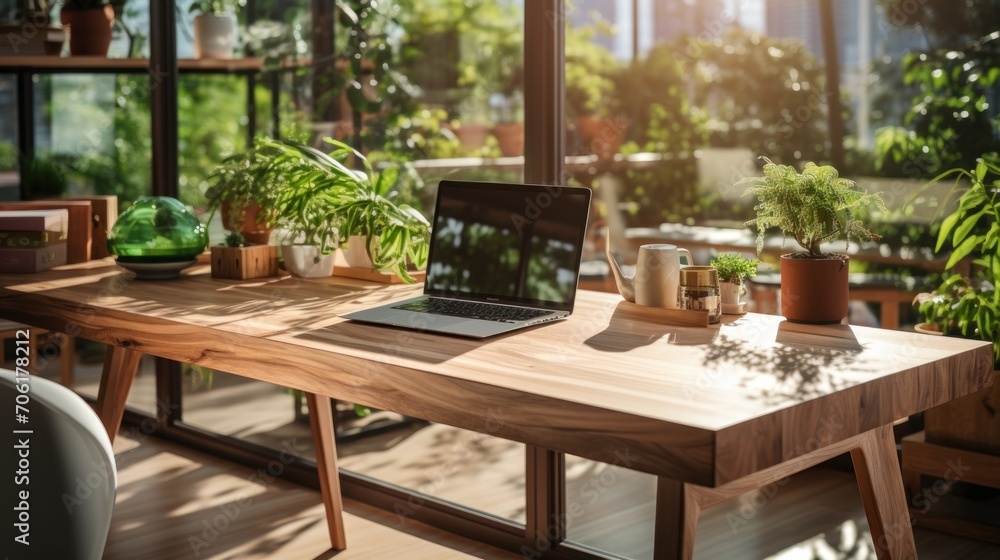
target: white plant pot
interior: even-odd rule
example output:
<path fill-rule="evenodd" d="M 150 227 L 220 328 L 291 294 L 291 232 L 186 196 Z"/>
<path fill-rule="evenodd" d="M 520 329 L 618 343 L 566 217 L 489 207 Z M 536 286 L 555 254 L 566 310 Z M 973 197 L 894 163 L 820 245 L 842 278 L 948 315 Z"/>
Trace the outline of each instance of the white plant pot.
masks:
<path fill-rule="evenodd" d="M 317 246 L 307 245 L 286 244 L 281 247 L 286 270 L 294 275 L 303 278 L 318 278 L 331 276 L 334 268 L 335 253 L 322 254 Z"/>
<path fill-rule="evenodd" d="M 373 264 L 367 253 L 366 244 L 366 237 L 362 236 L 350 236 L 346 245 L 342 249 L 345 261 L 351 267 L 372 269 Z M 377 243 L 377 237 L 373 239 L 373 243 Z"/>
<path fill-rule="evenodd" d="M 722 282 L 720 285 L 720 289 L 722 301 L 723 304 L 737 304 L 740 302 L 741 290 L 742 286 L 739 284 L 727 282 Z"/>
<path fill-rule="evenodd" d="M 232 59 L 235 40 L 235 22 L 232 16 L 226 15 L 198 14 L 194 19 L 194 41 L 195 57 L 201 59 Z"/>

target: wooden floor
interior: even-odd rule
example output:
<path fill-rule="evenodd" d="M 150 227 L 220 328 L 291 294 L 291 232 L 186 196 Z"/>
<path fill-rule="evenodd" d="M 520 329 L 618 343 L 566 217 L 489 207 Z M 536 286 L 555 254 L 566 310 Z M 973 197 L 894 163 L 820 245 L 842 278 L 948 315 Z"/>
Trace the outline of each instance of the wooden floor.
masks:
<path fill-rule="evenodd" d="M 349 550 L 334 555 L 328 548 L 320 493 L 278 480 L 264 481 L 254 477 L 252 470 L 151 437 L 140 442 L 125 434 L 114 443 L 120 476 L 119 493 L 105 560 L 242 559 L 402 559 L 516 559 L 521 555 L 500 551 L 408 520 L 404 525 L 395 516 L 350 500 L 346 503 Z M 875 559 L 874 551 L 852 476 L 839 470 L 815 469 L 799 475 L 770 495 L 755 492 L 708 510 L 699 523 L 696 558 L 725 559 Z M 1000 557 L 1000 547 L 917 529 L 916 538 L 920 559 L 994 559 Z M 591 526 L 576 527 L 576 532 L 600 543 L 634 537 L 613 517 Z M 652 550 L 645 541 L 637 547 Z M 649 558 L 647 552 L 636 557 Z"/>

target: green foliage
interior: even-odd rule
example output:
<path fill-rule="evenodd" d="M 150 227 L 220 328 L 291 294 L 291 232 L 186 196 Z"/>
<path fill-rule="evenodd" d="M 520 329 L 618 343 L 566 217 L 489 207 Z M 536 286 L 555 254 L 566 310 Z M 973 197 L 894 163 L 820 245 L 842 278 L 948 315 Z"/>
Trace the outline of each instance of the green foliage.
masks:
<path fill-rule="evenodd" d="M 828 153 L 828 136 L 826 118 L 826 100 L 822 65 L 810 54 L 801 40 L 772 38 L 738 29 L 731 29 L 720 37 L 710 40 L 699 38 L 690 39 L 685 49 L 676 49 L 687 54 L 687 64 L 694 82 L 696 102 L 709 117 L 710 145 L 714 147 L 742 147 L 784 163 L 791 163 L 803 160 L 825 160 Z"/>
<path fill-rule="evenodd" d="M 0 171 L 12 171 L 17 169 L 18 165 L 18 152 L 16 146 L 13 144 L 5 142 L 0 142 Z"/>
<path fill-rule="evenodd" d="M 616 97 L 620 102 L 620 112 L 632 125 L 622 132 L 625 140 L 620 149 L 623 154 L 651 152 L 665 155 L 663 161 L 655 166 L 641 169 L 625 168 L 611 171 L 629 189 L 622 198 L 637 208 L 636 222 L 644 224 L 658 223 L 664 221 L 684 221 L 700 214 L 701 210 L 697 176 L 697 168 L 693 152 L 705 144 L 706 136 L 703 122 L 692 111 L 687 94 L 687 84 L 683 70 L 669 46 L 661 45 L 651 50 L 647 55 L 616 74 Z"/>
<path fill-rule="evenodd" d="M 241 232 L 237 231 L 230 231 L 225 236 L 223 245 L 227 247 L 234 247 L 232 248 L 244 247 L 246 243 L 244 236 Z"/>
<path fill-rule="evenodd" d="M 97 194 L 116 194 L 123 208 L 141 196 L 150 194 L 152 141 L 149 105 L 149 80 L 147 76 L 119 75 L 114 77 L 96 77 L 73 89 L 56 87 L 50 109 L 60 111 L 60 117 L 86 122 L 88 133 L 77 142 L 81 150 L 67 162 L 67 173 L 75 190 Z M 100 107 L 76 101 L 77 89 L 93 88 L 105 91 L 114 88 L 116 102 L 109 112 Z"/>
<path fill-rule="evenodd" d="M 709 264 L 717 269 L 719 281 L 740 284 L 747 278 L 756 275 L 759 260 L 752 258 L 745 258 L 741 253 L 721 253 L 714 259 Z"/>
<path fill-rule="evenodd" d="M 992 343 L 995 358 L 994 367 L 1000 370 L 1000 269 L 1000 168 L 995 155 L 987 159 L 979 159 L 974 168 L 952 170 L 936 178 L 955 177 L 957 190 L 960 180 L 968 180 L 973 185 L 958 198 L 958 208 L 941 223 L 936 251 L 949 245 L 953 251 L 945 268 L 953 273 L 935 290 L 933 295 L 920 303 L 918 310 L 925 321 L 937 325 L 944 334 L 978 338 Z M 972 259 L 972 273 L 969 278 L 954 272 L 963 259 Z"/>
<path fill-rule="evenodd" d="M 246 0 L 194 0 L 189 7 L 189 13 L 198 13 L 216 15 L 222 15 L 235 12 L 246 4 Z"/>
<path fill-rule="evenodd" d="M 271 145 L 283 153 L 274 161 L 283 166 L 283 178 L 287 183 L 280 196 L 277 206 L 281 225 L 297 233 L 322 236 L 335 228 L 338 245 L 352 236 L 365 236 L 366 250 L 376 269 L 394 273 L 407 282 L 414 281 L 407 271 L 407 258 L 420 269 L 426 267 L 429 245 L 430 226 L 426 218 L 407 204 L 395 204 L 393 190 L 399 175 L 398 167 L 388 167 L 377 173 L 366 157 L 349 145 L 326 137 L 325 142 L 334 147 L 330 155 L 305 145 L 286 143 Z M 352 158 L 363 166 L 362 170 L 351 170 L 347 164 Z"/>
<path fill-rule="evenodd" d="M 1000 0 L 965 3 L 962 10 L 954 10 L 954 4 L 943 0 L 924 0 L 904 6 L 897 2 L 882 0 L 888 11 L 899 15 L 889 20 L 898 25 L 918 27 L 925 36 L 930 48 L 923 52 L 911 52 L 903 59 L 904 84 L 918 90 L 904 119 L 904 126 L 879 129 L 876 149 L 878 167 L 902 166 L 908 176 L 931 177 L 947 168 L 971 169 L 975 167 L 978 154 L 1000 151 L 1000 115 L 995 108 L 996 86 L 1000 77 L 1000 40 L 996 35 L 996 22 L 1000 14 Z"/>
<path fill-rule="evenodd" d="M 567 116 L 594 115 L 605 117 L 614 115 L 619 108 L 616 96 L 614 76 L 620 71 L 620 64 L 610 51 L 593 40 L 595 35 L 604 27 L 595 26 L 571 27 L 567 30 L 565 71 Z"/>
<path fill-rule="evenodd" d="M 854 190 L 856 185 L 853 181 L 839 177 L 837 170 L 831 166 L 818 166 L 811 162 L 806 164 L 801 175 L 791 166 L 774 164 L 764 157 L 764 177 L 750 177 L 739 180 L 736 184 L 753 184 L 743 194 L 757 196 L 758 204 L 754 207 L 758 217 L 745 223 L 758 231 L 757 246 L 758 252 L 762 251 L 765 231 L 772 227 L 780 228 L 786 237 L 791 236 L 804 248 L 808 257 L 821 258 L 825 256 L 820 247 L 820 243 L 841 239 L 849 242 L 852 236 L 865 240 L 879 240 L 878 236 L 864 227 L 862 222 L 854 216 L 855 211 L 874 203 L 882 212 L 888 212 L 878 194 L 869 194 Z"/>
<path fill-rule="evenodd" d="M 36 156 L 32 158 L 23 160 L 20 177 L 22 189 L 29 199 L 52 198 L 58 198 L 65 194 L 68 186 L 68 181 L 65 171 L 65 167 L 52 157 Z"/>

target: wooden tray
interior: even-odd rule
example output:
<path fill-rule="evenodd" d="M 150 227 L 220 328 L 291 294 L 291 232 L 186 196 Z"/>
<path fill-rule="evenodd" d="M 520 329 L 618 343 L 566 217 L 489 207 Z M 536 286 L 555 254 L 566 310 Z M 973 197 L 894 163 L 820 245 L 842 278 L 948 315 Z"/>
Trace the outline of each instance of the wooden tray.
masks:
<path fill-rule="evenodd" d="M 652 322 L 682 326 L 697 327 L 709 327 L 709 311 L 695 311 L 644 306 L 622 300 L 618 308 Z"/>
<path fill-rule="evenodd" d="M 338 277 L 345 277 L 389 284 L 402 284 L 405 282 L 394 274 L 381 272 L 370 268 L 352 267 L 342 265 L 338 263 L 334 266 L 333 276 Z M 426 275 L 426 271 L 409 271 L 409 274 L 418 282 L 424 281 Z"/>

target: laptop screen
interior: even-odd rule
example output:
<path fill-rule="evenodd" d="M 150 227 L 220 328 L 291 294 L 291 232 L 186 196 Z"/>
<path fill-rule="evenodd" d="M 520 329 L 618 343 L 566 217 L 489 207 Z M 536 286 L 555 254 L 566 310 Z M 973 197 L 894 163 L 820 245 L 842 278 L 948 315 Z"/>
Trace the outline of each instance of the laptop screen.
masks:
<path fill-rule="evenodd" d="M 590 209 L 591 191 L 585 188 L 448 181 L 442 181 L 439 186 L 424 293 L 428 295 L 533 306 L 571 311 L 577 286 L 582 249 Z"/>

